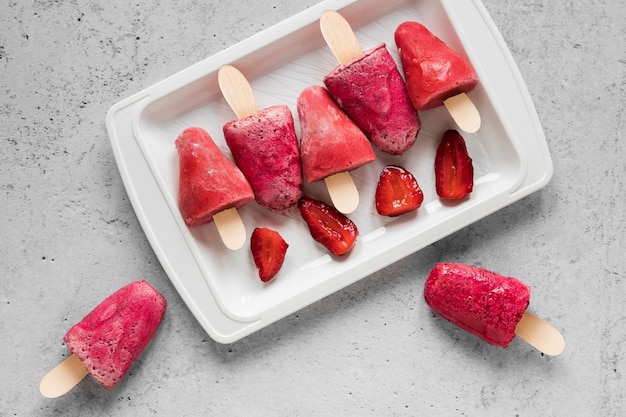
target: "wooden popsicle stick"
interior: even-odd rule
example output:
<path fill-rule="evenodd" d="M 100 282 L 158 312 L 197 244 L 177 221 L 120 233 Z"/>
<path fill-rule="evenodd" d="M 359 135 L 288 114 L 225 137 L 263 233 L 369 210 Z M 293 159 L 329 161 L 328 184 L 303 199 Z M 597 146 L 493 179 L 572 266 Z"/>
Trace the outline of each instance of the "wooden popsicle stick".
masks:
<path fill-rule="evenodd" d="M 48 372 L 42 379 L 39 386 L 40 393 L 47 398 L 56 398 L 65 394 L 71 390 L 76 385 L 88 374 L 88 371 L 82 363 L 79 358 L 72 354 L 67 358 Z"/>
<path fill-rule="evenodd" d="M 242 248 L 246 241 L 246 231 L 245 226 L 236 208 L 229 208 L 213 215 L 213 219 L 223 243 L 228 249 L 235 250 Z"/>
<path fill-rule="evenodd" d="M 213 215 L 213 220 L 218 231 L 219 236 L 226 247 L 231 250 L 237 250 L 243 247 L 246 241 L 246 228 L 236 208 L 230 208 Z M 249 107 L 243 107 L 237 103 L 237 108 L 242 114 L 236 114 L 239 118 L 247 116 L 244 113 L 254 114 L 257 110 L 255 100 L 242 100 L 242 103 L 246 103 Z M 240 93 L 244 97 L 252 97 L 252 91 L 248 85 L 246 89 L 244 84 Z M 229 105 L 234 108 L 235 104 L 230 103 L 227 98 Z M 220 70 L 218 77 L 223 76 Z"/>
<path fill-rule="evenodd" d="M 468 133 L 474 133 L 479 130 L 481 123 L 481 118 L 477 108 L 465 93 L 461 93 L 457 95 L 444 100 L 444 105 L 453 119 L 462 130 Z"/>
<path fill-rule="evenodd" d="M 327 10 L 320 16 L 320 29 L 327 44 L 340 64 L 344 65 L 352 59 L 363 54 L 362 50 L 356 37 L 351 27 L 342 15 L 332 10 Z M 325 183 L 332 201 L 336 209 L 344 214 L 349 214 L 357 209 L 359 202 L 359 192 L 350 174 L 346 171 L 325 178 Z"/>
<path fill-rule="evenodd" d="M 359 203 L 359 194 L 357 189 L 351 176 L 348 172 L 342 172 L 326 177 L 324 180 L 333 204 L 338 211 L 344 214 L 349 214 L 355 211 Z"/>
<path fill-rule="evenodd" d="M 515 334 L 537 349 L 545 354 L 552 356 L 560 355 L 564 351 L 565 345 L 564 339 L 560 332 L 551 324 L 536 316 L 526 311 L 520 321 L 517 325 L 515 330 Z"/>
<path fill-rule="evenodd" d="M 320 27 L 323 37 L 334 55 L 341 65 L 345 64 L 352 59 L 363 54 L 362 50 L 356 37 L 351 27 L 342 15 L 335 11 L 331 10 L 327 10 L 321 15 L 320 22 Z"/>
<path fill-rule="evenodd" d="M 244 75 L 236 68 L 230 65 L 223 65 L 218 72 L 218 84 L 223 95 L 229 105 L 239 119 L 250 116 L 258 112 L 258 106 L 251 87 Z"/>

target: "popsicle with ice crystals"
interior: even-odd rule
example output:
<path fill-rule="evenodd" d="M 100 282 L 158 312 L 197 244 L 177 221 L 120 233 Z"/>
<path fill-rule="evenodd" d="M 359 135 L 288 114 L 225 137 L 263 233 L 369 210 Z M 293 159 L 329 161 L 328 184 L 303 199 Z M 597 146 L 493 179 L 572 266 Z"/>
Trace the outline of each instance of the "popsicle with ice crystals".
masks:
<path fill-rule="evenodd" d="M 300 145 L 304 176 L 308 182 L 315 182 L 341 172 L 347 172 L 355 169 L 376 159 L 375 152 L 364 134 L 354 123 L 339 107 L 324 87 L 320 86 L 309 86 L 304 89 L 298 97 L 297 104 L 301 130 L 301 141 Z"/>
<path fill-rule="evenodd" d="M 179 158 L 179 203 L 182 216 L 187 226 L 192 227 L 212 222 L 214 214 L 232 207 L 239 208 L 251 201 L 254 197 L 251 187 L 241 172 L 220 150 L 210 136 L 204 129 L 193 127 L 184 130 L 178 137 L 175 142 Z"/>
<path fill-rule="evenodd" d="M 175 142 L 178 154 L 179 166 L 179 184 L 178 195 L 180 212 L 187 226 L 192 227 L 201 225 L 206 223 L 215 222 L 219 234 L 226 247 L 233 250 L 240 249 L 245 242 L 246 236 L 245 226 L 236 210 L 254 199 L 254 195 L 250 185 L 240 170 L 222 152 L 208 133 L 203 128 L 193 127 L 184 130 L 178 137 Z"/>
<path fill-rule="evenodd" d="M 111 390 L 121 381 L 137 358 L 141 355 L 157 331 L 167 308 L 167 303 L 164 297 L 145 280 L 137 280 L 119 289 L 104 300 L 66 333 L 64 340 L 72 355 L 44 376 L 40 384 L 40 391 L 44 396 L 52 398 L 65 394 L 89 372 L 105 389 Z"/>
<path fill-rule="evenodd" d="M 278 105 L 259 110 L 256 114 L 240 119 L 229 122 L 223 127 L 224 137 L 239 167 L 248 180 L 254 192 L 256 201 L 262 206 L 272 211 L 279 212 L 295 205 L 302 194 L 303 183 L 300 162 L 300 158 L 293 117 L 289 108 L 285 105 Z"/>
<path fill-rule="evenodd" d="M 251 88 L 241 73 L 234 67 L 226 65 L 219 70 L 218 78 L 221 91 L 238 118 L 227 123 L 223 127 L 224 138 L 232 153 L 234 159 L 253 189 L 257 203 L 271 211 L 280 212 L 294 206 L 302 195 L 303 184 L 300 157 L 293 117 L 287 105 L 277 105 L 258 110 Z"/>
<path fill-rule="evenodd" d="M 384 152 L 394 155 L 399 155 L 407 151 L 415 142 L 421 127 L 421 122 L 408 96 L 404 80 L 384 43 L 353 57 L 358 51 L 347 54 L 337 54 L 340 64 L 324 78 L 323 82 L 330 93 L 340 106 L 360 128 L 374 145 Z M 336 42 L 331 31 L 343 27 L 343 37 L 352 34 L 348 24 L 337 12 L 327 11 L 322 15 L 321 24 L 328 44 Z M 327 25 L 333 25 L 330 29 Z"/>
<path fill-rule="evenodd" d="M 507 347 L 516 334 L 541 351 L 549 355 L 559 355 L 564 350 L 564 341 L 562 335 L 550 324 L 527 312 L 530 298 L 530 287 L 518 279 L 501 275 L 475 266 L 446 262 L 436 264 L 427 278 L 424 289 L 424 296 L 427 304 L 448 321 L 498 347 Z"/>
<path fill-rule="evenodd" d="M 394 39 L 399 51 L 407 88 L 409 96 L 415 108 L 419 111 L 427 110 L 444 105 L 448 110 L 461 129 L 469 133 L 474 133 L 479 129 L 481 122 L 479 112 L 466 94 L 476 86 L 479 80 L 477 75 L 470 63 L 419 22 L 407 21 L 397 27 L 394 34 Z"/>

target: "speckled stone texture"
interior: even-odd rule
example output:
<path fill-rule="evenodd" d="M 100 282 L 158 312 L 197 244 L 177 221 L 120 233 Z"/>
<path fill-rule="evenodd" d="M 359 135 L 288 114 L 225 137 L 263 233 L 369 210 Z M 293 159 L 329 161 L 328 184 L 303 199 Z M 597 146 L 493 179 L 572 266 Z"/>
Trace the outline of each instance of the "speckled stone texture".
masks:
<path fill-rule="evenodd" d="M 519 66 L 542 122 L 554 163 L 554 176 L 546 188 L 232 345 L 213 343 L 186 307 L 157 260 L 137 220 L 122 183 L 104 125 L 105 111 L 118 101 L 316 3 L 312 1 L 235 2 L 181 0 L 174 2 L 7 0 L 0 3 L 0 266 L 3 275 L 0 293 L 0 416 L 195 416 L 204 415 L 229 416 L 626 416 L 626 284 L 623 261 L 626 251 L 626 211 L 624 207 L 626 161 L 626 2 L 603 0 L 582 2 L 483 0 Z M 53 400 L 40 397 L 37 384 L 46 371 L 69 355 L 62 339 L 66 331 L 109 294 L 134 279 L 146 278 L 168 299 L 169 309 L 154 340 L 114 391 L 108 392 L 88 377 L 65 397 Z M 543 356 L 516 338 L 506 350 L 490 346 L 433 314 L 422 299 L 423 283 L 430 269 L 439 260 L 470 263 L 522 279 L 532 287 L 531 310 L 561 328 L 567 343 L 563 356 Z"/>

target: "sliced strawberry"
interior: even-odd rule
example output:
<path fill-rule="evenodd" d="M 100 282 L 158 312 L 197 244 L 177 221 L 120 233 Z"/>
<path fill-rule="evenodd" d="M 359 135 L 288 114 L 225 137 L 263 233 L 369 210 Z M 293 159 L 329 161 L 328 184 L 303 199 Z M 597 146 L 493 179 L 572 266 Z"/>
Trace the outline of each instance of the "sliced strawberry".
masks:
<path fill-rule="evenodd" d="M 384 167 L 380 174 L 375 194 L 375 202 L 377 211 L 381 215 L 393 217 L 401 215 L 415 210 L 420 206 L 423 201 L 423 193 L 417 182 L 416 178 L 405 168 L 397 166 L 390 165 Z"/>
<path fill-rule="evenodd" d="M 275 276 L 282 266 L 284 261 L 288 245 L 279 233 L 273 230 L 266 228 L 255 228 L 251 237 L 251 249 L 255 264 L 259 271 L 259 277 L 263 282 L 267 282 Z"/>
<path fill-rule="evenodd" d="M 333 207 L 322 202 L 308 197 L 302 197 L 298 203 L 299 208 L 303 218 L 308 226 L 313 239 L 325 246 L 333 255 L 342 255 L 348 252 L 354 244 L 358 235 L 358 230 L 355 224 L 348 218 Z"/>
<path fill-rule="evenodd" d="M 435 162 L 436 190 L 439 197 L 446 199 L 461 199 L 473 191 L 473 167 L 472 160 L 468 154 L 464 140 L 460 134 L 455 130 L 449 130 L 445 132 L 437 150 Z"/>

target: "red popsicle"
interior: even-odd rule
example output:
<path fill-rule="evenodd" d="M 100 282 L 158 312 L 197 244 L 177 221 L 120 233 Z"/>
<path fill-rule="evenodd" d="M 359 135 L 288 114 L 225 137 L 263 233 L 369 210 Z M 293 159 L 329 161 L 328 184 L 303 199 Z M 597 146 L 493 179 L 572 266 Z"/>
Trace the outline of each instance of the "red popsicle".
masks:
<path fill-rule="evenodd" d="M 398 26 L 394 34 L 395 42 L 399 50 L 403 70 L 410 99 L 417 110 L 422 111 L 445 105 L 462 129 L 472 133 L 479 129 L 480 123 L 480 117 L 473 104 L 466 96 L 477 84 L 479 80 L 477 75 L 472 66 L 457 52 L 432 33 L 423 25 L 417 22 L 407 21 Z"/>
<path fill-rule="evenodd" d="M 221 151 L 207 132 L 201 128 L 193 127 L 184 130 L 175 142 L 179 158 L 179 204 L 181 213 L 186 224 L 190 227 L 212 222 L 215 214 L 230 208 L 240 208 L 254 199 L 253 191 L 242 173 Z"/>
<path fill-rule="evenodd" d="M 301 128 L 300 149 L 304 176 L 308 182 L 315 182 L 337 173 L 355 169 L 376 159 L 374 151 L 366 136 L 338 106 L 325 88 L 320 86 L 309 86 L 302 91 L 297 101 L 297 106 Z"/>
<path fill-rule="evenodd" d="M 409 99 L 403 79 L 393 59 L 383 43 L 344 63 L 339 65 L 324 78 L 324 84 L 340 106 L 361 129 L 376 147 L 385 152 L 394 155 L 402 154 L 413 145 L 421 126 L 419 118 Z"/>
<path fill-rule="evenodd" d="M 517 334 L 529 343 L 548 355 L 558 355 L 564 350 L 564 342 L 562 336 L 552 325 L 526 312 L 530 298 L 530 287 L 518 279 L 501 275 L 478 267 L 456 263 L 438 263 L 431 271 L 425 283 L 424 296 L 428 305 L 448 321 L 498 347 L 507 347 Z"/>
<path fill-rule="evenodd" d="M 40 391 L 44 396 L 53 398 L 64 394 L 79 382 L 88 372 L 105 388 L 109 390 L 113 388 L 120 382 L 134 362 L 142 353 L 153 337 L 159 327 L 167 307 L 165 298 L 145 280 L 138 280 L 121 288 L 109 296 L 69 330 L 63 339 L 73 355 L 45 375 L 41 382 Z"/>
<path fill-rule="evenodd" d="M 302 194 L 303 181 L 298 144 L 291 110 L 285 105 L 278 105 L 259 110 L 251 87 L 244 75 L 236 68 L 230 65 L 223 65 L 218 72 L 218 81 L 222 94 L 238 118 L 225 124 L 223 128 L 224 136 L 236 162 L 249 182 L 254 192 L 257 203 L 272 211 L 282 211 L 295 205 Z"/>
<path fill-rule="evenodd" d="M 302 194 L 303 182 L 298 145 L 292 113 L 287 105 L 278 105 L 262 109 L 253 115 L 231 121 L 224 125 L 223 130 L 225 139 L 233 155 L 234 159 L 253 189 L 256 201 L 262 206 L 272 211 L 281 211 L 295 205 Z"/>

